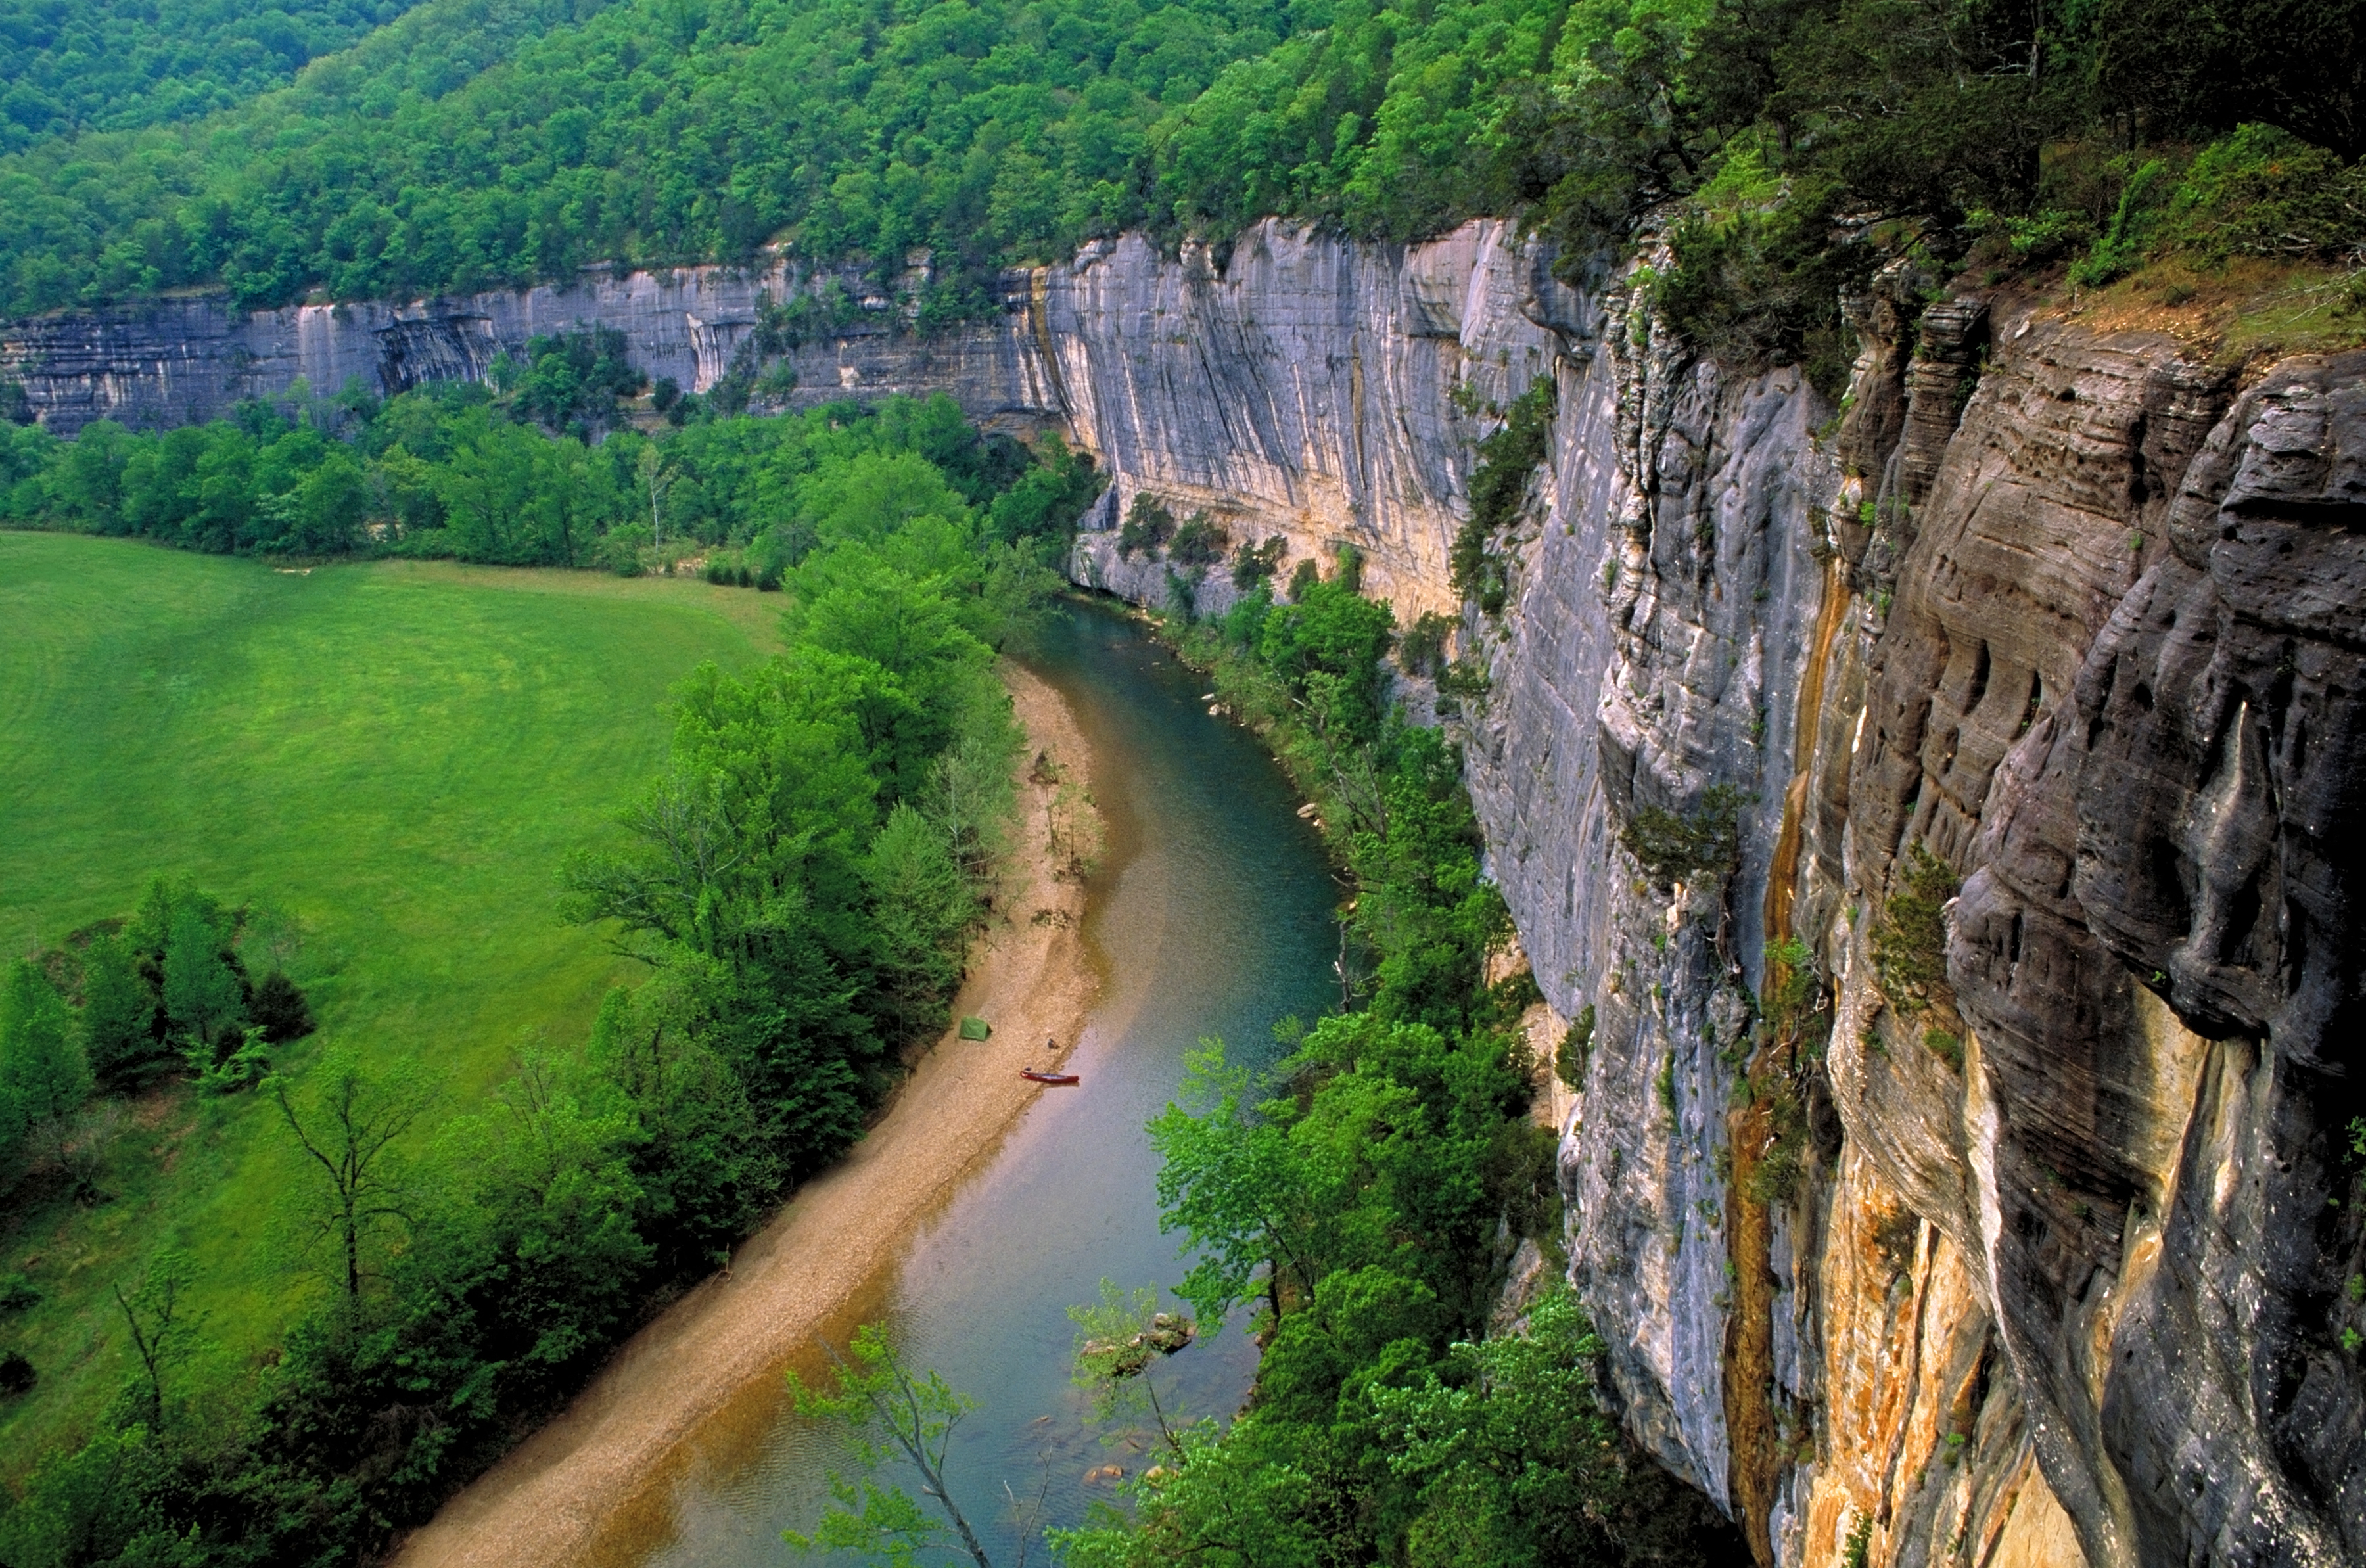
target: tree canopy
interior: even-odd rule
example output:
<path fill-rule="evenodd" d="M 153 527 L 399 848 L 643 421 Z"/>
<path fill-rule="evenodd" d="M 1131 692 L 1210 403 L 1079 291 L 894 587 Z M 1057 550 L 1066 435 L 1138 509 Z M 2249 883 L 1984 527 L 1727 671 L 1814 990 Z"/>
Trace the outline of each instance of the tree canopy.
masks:
<path fill-rule="evenodd" d="M 144 6 L 116 6 L 97 0 L 9 0 L 0 16 L 0 151 L 14 152 L 39 141 L 91 130 L 125 130 L 191 118 L 229 107 L 286 83 L 309 61 L 344 49 L 400 15 L 407 0 L 165 0 Z"/>
<path fill-rule="evenodd" d="M 1409 240 L 1478 213 L 1530 213 L 1589 249 L 1656 202 L 1718 186 L 1725 221 L 1770 205 L 1795 215 L 1764 240 L 1786 276 L 1817 254 L 1833 217 L 2021 215 L 2070 200 L 2042 167 L 2067 138 L 2112 152 L 2265 123 L 2349 159 L 2360 152 L 2360 0 L 2112 0 L 2106 5 L 1880 0 L 1452 0 L 1410 7 L 1352 0 L 1159 0 L 1113 8 L 1073 0 L 947 0 L 909 7 L 872 0 L 624 0 L 593 11 L 436 0 L 276 90 L 179 124 L 161 106 L 67 118 L 100 129 L 36 141 L 0 159 L 0 313 L 18 314 L 211 283 L 250 306 L 303 298 L 404 298 L 568 276 L 585 264 L 738 260 L 785 242 L 804 265 L 861 259 L 888 288 L 920 247 L 938 263 L 920 318 L 933 323 L 988 307 L 987 268 L 1064 257 L 1084 240 L 1133 227 L 1219 239 L 1269 213 L 1308 219 L 1373 239 Z M 284 62 L 344 26 L 304 11 L 223 20 L 223 38 L 272 30 Z M 0 123 L 63 124 L 20 82 Z M 80 11 L 56 0 L 25 36 L 65 39 Z"/>

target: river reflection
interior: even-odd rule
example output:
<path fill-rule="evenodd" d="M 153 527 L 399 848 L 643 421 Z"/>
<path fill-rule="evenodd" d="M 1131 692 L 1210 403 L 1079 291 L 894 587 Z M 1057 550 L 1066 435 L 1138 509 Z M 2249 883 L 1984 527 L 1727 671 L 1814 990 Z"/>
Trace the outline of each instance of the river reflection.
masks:
<path fill-rule="evenodd" d="M 1238 1061 L 1269 1061 L 1274 1019 L 1318 1014 L 1330 993 L 1335 890 L 1316 840 L 1279 771 L 1245 732 L 1207 713 L 1202 682 L 1123 616 L 1101 605 L 1065 606 L 1033 666 L 1066 696 L 1095 750 L 1093 790 L 1108 826 L 1107 850 L 1090 893 L 1087 942 L 1103 976 L 1099 999 L 1071 1062 L 1083 1086 L 1047 1092 L 829 1332 L 840 1342 L 858 1322 L 882 1317 L 912 1363 L 935 1368 L 980 1405 L 957 1431 L 949 1469 L 959 1499 L 998 1563 L 1016 1564 L 1022 1531 L 1015 1512 L 1065 1525 L 1115 1493 L 1086 1474 L 1113 1462 L 1131 1473 L 1150 1461 L 1132 1446 L 1106 1447 L 1086 1425 L 1083 1396 L 1067 1382 L 1074 1331 L 1065 1309 L 1093 1298 L 1103 1277 L 1128 1287 L 1173 1282 L 1183 1271 L 1175 1239 L 1157 1231 L 1155 1167 L 1143 1127 L 1176 1092 L 1186 1052 L 1204 1035 L 1222 1035 Z M 746 1389 L 605 1532 L 597 1561 L 614 1565 L 771 1564 L 794 1561 L 779 1532 L 811 1526 L 828 1499 L 826 1472 L 846 1463 L 835 1438 L 794 1417 L 776 1378 Z M 1183 1350 L 1160 1371 L 1193 1414 L 1229 1414 L 1246 1392 L 1256 1353 L 1236 1325 Z M 821 1372 L 817 1349 L 796 1362 L 809 1377 Z"/>

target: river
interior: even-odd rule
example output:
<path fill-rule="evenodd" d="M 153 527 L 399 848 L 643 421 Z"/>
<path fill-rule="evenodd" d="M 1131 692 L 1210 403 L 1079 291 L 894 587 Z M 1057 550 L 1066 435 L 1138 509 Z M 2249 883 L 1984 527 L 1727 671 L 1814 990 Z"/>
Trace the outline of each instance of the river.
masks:
<path fill-rule="evenodd" d="M 1076 1523 L 1095 1499 L 1114 1500 L 1103 1466 L 1134 1472 L 1148 1461 L 1134 1447 L 1103 1445 L 1068 1377 L 1075 1329 L 1065 1309 L 1094 1298 L 1104 1277 L 1126 1287 L 1172 1284 L 1184 1271 L 1176 1236 L 1160 1235 L 1146 1123 L 1177 1091 L 1187 1051 L 1204 1036 L 1222 1036 L 1236 1061 L 1270 1062 L 1273 1021 L 1293 1013 L 1312 1021 L 1335 998 L 1335 886 L 1284 777 L 1249 733 L 1207 711 L 1204 682 L 1128 618 L 1101 604 L 1067 604 L 1031 665 L 1067 699 L 1093 750 L 1092 790 L 1107 826 L 1104 855 L 1088 888 L 1087 946 L 1103 976 L 1098 1000 L 1070 1063 L 1082 1086 L 1048 1090 L 829 1333 L 841 1341 L 857 1323 L 881 1319 L 910 1364 L 935 1369 L 979 1406 L 958 1428 L 948 1470 L 955 1494 L 998 1564 L 1018 1564 L 1029 1512 L 1042 1524 Z M 850 1469 L 842 1438 L 796 1418 L 775 1379 L 766 1379 L 705 1425 L 664 1476 L 605 1530 L 595 1560 L 620 1568 L 700 1568 L 793 1562 L 780 1531 L 812 1526 L 828 1499 L 828 1472 Z M 1194 1414 L 1229 1415 L 1245 1394 L 1256 1359 L 1236 1317 L 1157 1370 Z M 816 1351 L 795 1363 L 810 1378 L 823 1371 Z"/>

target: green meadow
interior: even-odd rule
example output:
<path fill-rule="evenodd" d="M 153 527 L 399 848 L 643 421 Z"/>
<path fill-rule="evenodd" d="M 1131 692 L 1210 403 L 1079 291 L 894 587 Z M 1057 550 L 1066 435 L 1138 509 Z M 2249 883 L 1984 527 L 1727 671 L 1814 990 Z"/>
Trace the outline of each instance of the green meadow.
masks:
<path fill-rule="evenodd" d="M 615 812 L 665 762 L 670 688 L 702 659 L 743 668 L 773 649 L 777 598 L 693 581 L 397 562 L 322 566 L 305 573 L 117 540 L 0 532 L 0 953 L 22 953 L 131 908 L 151 877 L 166 873 L 283 919 L 298 939 L 290 972 L 310 995 L 320 1032 L 280 1051 L 279 1066 L 297 1075 L 331 1042 L 417 1061 L 442 1085 L 438 1113 L 461 1110 L 535 1043 L 580 1039 L 605 988 L 627 971 L 594 934 L 557 917 L 558 870 L 566 853 L 607 833 Z M 0 1325 L 0 1348 L 23 1348 L 41 1375 L 33 1393 L 0 1404 L 0 1474 L 18 1475 L 48 1444 L 85 1431 L 129 1375 L 125 1333 L 111 1291 L 159 1247 L 179 1247 L 197 1264 L 206 1361 L 190 1382 L 228 1390 L 320 1286 L 287 1197 L 307 1176 L 274 1108 L 260 1096 L 203 1097 L 183 1083 L 122 1106 L 96 1206 L 60 1199 L 0 1220 L 0 1273 L 23 1272 L 43 1297 Z"/>

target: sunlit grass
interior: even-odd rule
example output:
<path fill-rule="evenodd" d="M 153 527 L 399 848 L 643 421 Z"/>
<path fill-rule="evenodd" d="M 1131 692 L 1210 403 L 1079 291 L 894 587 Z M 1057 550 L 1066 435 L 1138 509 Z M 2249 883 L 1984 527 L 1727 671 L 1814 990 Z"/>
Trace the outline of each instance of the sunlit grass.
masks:
<path fill-rule="evenodd" d="M 12 956 L 131 907 L 153 874 L 184 874 L 229 900 L 266 906 L 293 919 L 303 939 L 292 970 L 310 993 L 321 1032 L 283 1054 L 297 1072 L 329 1041 L 419 1060 L 444 1087 L 439 1116 L 468 1105 L 526 1044 L 580 1039 L 604 988 L 625 971 L 593 933 L 563 925 L 555 913 L 556 872 L 567 851 L 606 830 L 615 810 L 663 762 L 669 688 L 702 658 L 741 666 L 771 650 L 777 598 L 694 582 L 397 562 L 324 567 L 305 575 L 118 541 L 0 533 L 0 950 Z M 86 1429 L 128 1375 L 111 1287 L 159 1246 L 180 1246 L 197 1262 L 208 1349 L 189 1383 L 220 1385 L 262 1357 L 316 1285 L 291 1248 L 285 1196 L 304 1179 L 274 1111 L 253 1095 L 207 1100 L 173 1088 L 130 1107 L 105 1179 L 109 1203 L 37 1202 L 0 1221 L 0 1270 L 27 1272 L 45 1300 L 0 1325 L 0 1348 L 23 1348 L 41 1378 L 34 1393 L 0 1403 L 0 1473 L 18 1474 L 51 1440 Z"/>
<path fill-rule="evenodd" d="M 2103 331 L 2157 331 L 2175 336 L 2194 356 L 2229 367 L 2259 366 L 2285 355 L 2337 352 L 2366 344 L 2366 286 L 2360 272 L 2310 263 L 2276 262 L 2244 257 L 2215 266 L 2199 266 L 2174 255 L 2150 264 L 2106 289 L 2079 296 L 2066 294 L 2073 318 Z"/>

